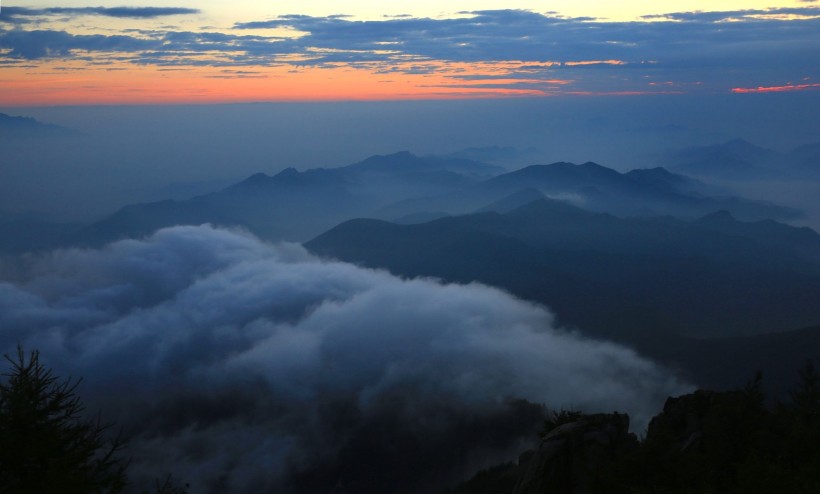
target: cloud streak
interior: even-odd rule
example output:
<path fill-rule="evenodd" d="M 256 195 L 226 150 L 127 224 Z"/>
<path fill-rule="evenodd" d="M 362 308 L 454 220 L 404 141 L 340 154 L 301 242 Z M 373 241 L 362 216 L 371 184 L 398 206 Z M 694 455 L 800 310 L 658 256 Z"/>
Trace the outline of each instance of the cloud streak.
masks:
<path fill-rule="evenodd" d="M 0 47 L 9 50 L 6 57 L 33 60 L 48 58 L 65 58 L 72 57 L 76 51 L 91 52 L 136 52 L 161 47 L 161 42 L 155 40 L 141 39 L 125 35 L 74 35 L 63 31 L 43 30 L 34 30 L 28 31 L 14 30 L 0 33 Z"/>
<path fill-rule="evenodd" d="M 66 250 L 29 260 L 22 273 L 0 284 L 0 345 L 7 353 L 19 342 L 38 350 L 60 373 L 85 376 L 84 396 L 126 427 L 132 443 L 133 469 L 138 478 L 153 478 L 171 470 L 198 492 L 256 492 L 267 489 L 329 490 L 340 480 L 362 492 L 388 492 L 401 485 L 420 491 L 445 484 L 479 465 L 511 455 L 529 440 L 542 415 L 535 403 L 598 410 L 627 410 L 640 425 L 656 412 L 666 395 L 688 389 L 668 372 L 619 345 L 587 339 L 556 327 L 549 311 L 483 285 L 445 285 L 432 280 L 402 280 L 384 272 L 314 258 L 296 245 L 269 246 L 246 234 L 203 226 L 167 228 L 146 239 L 121 241 L 99 250 Z"/>
<path fill-rule="evenodd" d="M 286 16 L 268 21 L 242 23 L 235 25 L 237 29 L 289 28 L 305 34 L 294 42 L 294 47 L 348 51 L 385 51 L 382 57 L 389 58 L 396 54 L 439 60 L 476 61 L 486 60 L 560 62 L 612 61 L 609 65 L 637 64 L 651 60 L 666 65 L 686 62 L 690 67 L 711 56 L 702 50 L 703 46 L 725 47 L 740 51 L 747 49 L 737 44 L 757 39 L 761 41 L 798 42 L 805 47 L 818 40 L 816 16 L 820 15 L 820 9 L 808 7 L 801 9 L 780 9 L 769 11 L 749 11 L 669 14 L 662 22 L 592 22 L 588 19 L 567 19 L 527 11 L 503 10 L 471 12 L 469 17 L 449 19 L 391 19 L 379 21 L 357 21 L 339 17 Z M 811 18 L 803 21 L 786 23 L 780 20 L 752 19 L 751 15 L 799 13 Z M 725 23 L 726 18 L 740 18 L 743 22 Z"/>
<path fill-rule="evenodd" d="M 771 86 L 751 88 L 733 88 L 731 92 L 740 94 L 751 93 L 760 93 L 783 92 L 814 90 L 820 89 L 820 83 L 808 83 L 804 84 L 790 84 L 779 86 Z"/>
<path fill-rule="evenodd" d="M 81 59 L 93 64 L 224 68 L 228 67 L 354 69 L 376 75 L 387 73 L 409 76 L 440 75 L 454 80 L 453 89 L 471 83 L 484 69 L 495 66 L 492 76 L 483 81 L 490 92 L 522 91 L 528 94 L 638 94 L 656 91 L 659 83 L 676 85 L 671 91 L 731 92 L 732 88 L 782 85 L 789 80 L 820 79 L 820 7 L 808 6 L 800 8 L 714 12 L 681 12 L 648 17 L 639 22 L 604 22 L 586 18 L 567 18 L 521 10 L 493 10 L 462 13 L 463 17 L 444 19 L 403 17 L 361 21 L 342 16 L 317 17 L 302 15 L 281 16 L 274 19 L 238 23 L 225 32 L 151 30 L 131 31 L 113 35 L 74 34 L 69 30 L 25 29 L 24 19 L 39 19 L 59 14 L 149 18 L 164 15 L 196 13 L 194 9 L 130 8 L 106 9 L 100 8 L 4 9 L 0 17 L 15 28 L 0 30 L 0 63 Z M 559 79 L 572 82 L 565 87 L 550 86 L 549 81 Z M 513 81 L 520 78 L 535 79 L 529 88 Z M 510 84 L 496 82 L 500 78 L 510 79 Z"/>
<path fill-rule="evenodd" d="M 84 7 L 80 8 L 62 7 L 40 8 L 12 7 L 4 7 L 0 13 L 0 22 L 21 23 L 31 22 L 35 18 L 39 18 L 55 16 L 84 16 L 91 15 L 117 18 L 148 19 L 177 15 L 188 15 L 201 13 L 199 9 L 171 7 Z"/>

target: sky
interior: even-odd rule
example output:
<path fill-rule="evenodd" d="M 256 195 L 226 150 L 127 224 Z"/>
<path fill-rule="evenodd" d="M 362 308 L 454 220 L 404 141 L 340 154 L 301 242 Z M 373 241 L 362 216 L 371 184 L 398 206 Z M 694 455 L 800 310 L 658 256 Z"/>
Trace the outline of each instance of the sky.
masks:
<path fill-rule="evenodd" d="M 3 2 L 0 19 L 0 107 L 69 105 L 440 99 L 586 95 L 618 95 L 811 91 L 820 89 L 820 3 L 815 0 L 607 2 L 577 1 L 468 1 L 455 0 L 407 2 L 362 1 L 343 4 L 326 0 L 295 4 L 242 0 L 232 2 L 163 0 L 133 4 L 115 0 L 42 2 L 42 0 Z"/>

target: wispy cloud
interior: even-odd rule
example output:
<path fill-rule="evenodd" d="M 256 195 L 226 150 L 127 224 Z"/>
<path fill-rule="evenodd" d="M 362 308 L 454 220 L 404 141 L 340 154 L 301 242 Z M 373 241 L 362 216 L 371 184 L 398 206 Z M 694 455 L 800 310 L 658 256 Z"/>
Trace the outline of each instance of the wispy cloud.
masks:
<path fill-rule="evenodd" d="M 161 47 L 159 40 L 141 39 L 125 35 L 74 35 L 63 31 L 45 30 L 26 31 L 22 30 L 13 30 L 0 33 L 0 47 L 9 50 L 5 57 L 33 60 L 45 58 L 70 58 L 76 55 L 77 50 L 88 52 L 128 52 L 137 53 L 141 51 Z"/>
<path fill-rule="evenodd" d="M 812 18 L 786 24 L 776 20 L 746 18 L 746 22 L 724 23 L 725 19 L 769 13 L 814 15 L 820 17 L 820 8 L 738 12 L 669 14 L 662 22 L 591 22 L 587 19 L 561 18 L 527 11 L 505 10 L 472 12 L 470 17 L 450 19 L 391 19 L 376 21 L 358 21 L 337 17 L 285 16 L 270 20 L 236 24 L 237 29 L 258 29 L 287 28 L 304 34 L 293 42 L 307 54 L 308 49 L 316 50 L 331 49 L 336 53 L 376 53 L 386 60 L 401 55 L 426 59 L 466 61 L 511 60 L 578 62 L 612 60 L 631 63 L 645 61 L 678 62 L 691 59 L 691 65 L 709 57 L 709 47 L 741 51 L 745 48 L 737 44 L 752 40 L 767 42 L 796 42 L 820 40 L 817 22 Z M 314 57 L 315 62 L 323 61 L 323 57 Z M 684 17 L 688 22 L 677 22 Z"/>
<path fill-rule="evenodd" d="M 28 22 L 33 18 L 40 18 L 52 16 L 76 16 L 89 15 L 119 18 L 127 18 L 146 19 L 177 15 L 199 14 L 199 9 L 172 7 L 85 7 L 78 8 L 66 7 L 35 8 L 17 7 L 4 7 L 0 13 L 0 22 L 21 23 Z"/>
<path fill-rule="evenodd" d="M 806 83 L 802 84 L 790 84 L 778 86 L 760 86 L 753 88 L 733 88 L 732 93 L 759 93 L 784 92 L 810 90 L 816 90 L 820 89 L 820 83 Z"/>
<path fill-rule="evenodd" d="M 763 19 L 781 20 L 805 18 L 814 18 L 820 16 L 820 11 L 814 7 L 804 7 L 802 8 L 781 8 L 759 9 L 748 9 L 728 11 L 702 12 L 703 11 L 687 12 L 682 12 L 662 14 L 648 15 L 642 17 L 643 19 L 652 20 L 669 20 L 685 22 L 728 22 L 749 21 Z M 815 0 L 800 0 L 809 3 Z"/>

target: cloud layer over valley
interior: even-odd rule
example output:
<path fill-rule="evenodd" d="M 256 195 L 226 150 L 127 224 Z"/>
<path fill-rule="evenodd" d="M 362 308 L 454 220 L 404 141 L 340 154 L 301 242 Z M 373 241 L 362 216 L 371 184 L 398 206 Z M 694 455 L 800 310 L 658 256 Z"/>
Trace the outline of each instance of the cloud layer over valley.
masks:
<path fill-rule="evenodd" d="M 63 375 L 83 376 L 81 391 L 91 409 L 101 408 L 105 419 L 120 422 L 131 439 L 132 469 L 136 481 L 173 474 L 199 492 L 317 491 L 341 482 L 359 492 L 386 492 L 400 483 L 411 491 L 441 486 L 483 464 L 516 454 L 541 420 L 540 402 L 552 407 L 629 411 L 638 427 L 657 411 L 665 396 L 688 389 L 670 373 L 625 348 L 610 343 L 594 341 L 555 327 L 549 311 L 484 285 L 445 285 L 433 280 L 403 280 L 383 272 L 315 258 L 296 245 L 270 246 L 247 234 L 204 226 L 163 229 L 147 239 L 119 241 L 99 250 L 65 250 L 26 259 L 24 266 L 3 266 L 4 282 L 0 282 L 0 345 L 7 354 L 19 343 L 42 352 L 44 361 Z"/>

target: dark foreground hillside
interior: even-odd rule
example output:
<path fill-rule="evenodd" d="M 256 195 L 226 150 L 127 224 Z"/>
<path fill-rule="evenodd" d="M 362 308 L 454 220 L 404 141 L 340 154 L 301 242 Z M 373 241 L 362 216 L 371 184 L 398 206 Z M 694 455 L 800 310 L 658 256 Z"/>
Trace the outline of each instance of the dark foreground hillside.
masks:
<path fill-rule="evenodd" d="M 800 381 L 786 402 L 766 401 L 760 374 L 743 388 L 721 392 L 701 390 L 682 396 L 668 398 L 661 412 L 653 418 L 641 440 L 629 430 L 629 416 L 618 412 L 590 414 L 565 410 L 544 415 L 544 408 L 522 402 L 515 420 L 497 420 L 481 434 L 467 422 L 454 435 L 441 434 L 435 449 L 424 449 L 424 438 L 398 435 L 390 422 L 377 421 L 349 447 L 363 450 L 306 471 L 284 493 L 396 493 L 493 494 L 774 493 L 820 493 L 820 376 L 810 361 L 799 371 Z M 11 364 L 0 385 L 0 492 L 9 494 L 84 493 L 113 494 L 127 492 L 148 493 L 129 482 L 127 444 L 98 419 L 87 420 L 85 407 L 76 392 L 79 381 L 59 378 L 39 362 L 37 351 L 27 355 L 19 348 L 17 359 L 7 358 Z M 453 461 L 453 455 L 469 455 L 531 426 L 541 419 L 540 445 L 519 455 L 518 460 L 485 469 L 453 488 L 442 492 L 441 485 L 452 485 L 455 480 L 430 475 Z M 170 476 L 150 490 L 158 494 L 188 494 L 188 487 L 173 484 Z M 377 444 L 388 437 L 393 447 L 386 451 Z M 206 492 L 229 492 L 212 486 Z M 428 417 L 412 415 L 407 418 L 422 421 Z M 428 484 L 418 482 L 424 478 L 436 480 Z M 258 485 L 259 492 L 273 492 Z"/>
<path fill-rule="evenodd" d="M 760 379 L 739 390 L 720 392 L 700 390 L 688 395 L 669 398 L 660 414 L 653 418 L 642 441 L 628 431 L 629 417 L 620 413 L 587 415 L 573 412 L 559 412 L 545 422 L 540 446 L 521 455 L 517 461 L 481 471 L 475 477 L 452 490 L 448 494 L 479 494 L 706 493 L 820 493 L 820 380 L 812 365 L 801 370 L 801 385 L 788 402 L 766 407 Z"/>

